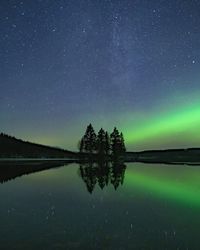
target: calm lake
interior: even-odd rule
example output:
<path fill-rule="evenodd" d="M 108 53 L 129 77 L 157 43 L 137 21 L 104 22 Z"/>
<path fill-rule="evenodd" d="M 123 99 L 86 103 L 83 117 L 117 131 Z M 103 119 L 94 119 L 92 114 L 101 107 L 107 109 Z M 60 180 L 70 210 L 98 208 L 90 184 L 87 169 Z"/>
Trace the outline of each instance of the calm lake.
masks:
<path fill-rule="evenodd" d="M 85 250 L 96 249 L 171 249 L 200 249 L 200 166 L 129 163 L 116 172 L 107 169 L 90 172 L 89 167 L 81 166 L 77 164 L 72 164 L 21 176 L 4 183 L 1 177 L 0 192 L 1 201 L 0 212 L 0 249 L 6 250 L 19 249 L 81 249 Z"/>

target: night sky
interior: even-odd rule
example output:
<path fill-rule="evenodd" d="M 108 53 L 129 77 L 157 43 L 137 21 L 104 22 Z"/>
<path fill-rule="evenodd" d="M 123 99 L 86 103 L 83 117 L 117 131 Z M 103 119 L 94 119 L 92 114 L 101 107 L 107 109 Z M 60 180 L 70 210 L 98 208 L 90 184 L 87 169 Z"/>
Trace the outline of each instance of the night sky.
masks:
<path fill-rule="evenodd" d="M 200 147 L 200 1 L 196 0 L 134 0 L 29 0 L 25 1 L 1 0 L 0 5 L 0 131 L 26 140 L 75 150 L 79 139 L 84 132 L 87 125 L 91 122 L 97 131 L 101 126 L 110 132 L 115 125 L 123 132 L 128 150 L 135 150 L 186 147 Z"/>

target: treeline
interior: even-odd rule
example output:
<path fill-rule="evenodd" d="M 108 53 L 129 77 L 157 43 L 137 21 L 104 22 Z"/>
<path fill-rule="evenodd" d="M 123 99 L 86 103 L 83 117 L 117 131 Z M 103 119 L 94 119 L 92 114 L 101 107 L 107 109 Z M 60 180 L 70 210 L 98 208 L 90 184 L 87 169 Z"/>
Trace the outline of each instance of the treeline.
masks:
<path fill-rule="evenodd" d="M 72 158 L 76 157 L 76 154 L 70 151 L 65 150 L 53 147 L 43 145 L 24 141 L 20 139 L 16 139 L 15 137 L 2 133 L 0 133 L 0 158 Z"/>
<path fill-rule="evenodd" d="M 124 157 L 126 150 L 124 139 L 122 132 L 119 132 L 117 128 L 116 127 L 114 128 L 112 133 L 110 134 L 102 128 L 99 130 L 97 134 L 96 134 L 92 124 L 89 124 L 86 129 L 85 133 L 81 139 L 78 146 L 79 148 L 79 152 L 82 153 L 87 153 L 90 157 L 94 157 L 94 155 L 100 159 L 108 160 L 109 159 L 117 160 Z"/>

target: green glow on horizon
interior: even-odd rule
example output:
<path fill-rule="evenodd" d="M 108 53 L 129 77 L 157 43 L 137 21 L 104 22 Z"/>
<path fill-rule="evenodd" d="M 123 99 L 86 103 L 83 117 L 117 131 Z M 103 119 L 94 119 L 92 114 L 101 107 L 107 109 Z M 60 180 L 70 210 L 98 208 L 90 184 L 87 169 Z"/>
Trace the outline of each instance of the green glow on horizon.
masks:
<path fill-rule="evenodd" d="M 13 133 L 9 132 L 7 134 L 12 134 L 19 138 L 30 141 L 47 145 L 56 146 L 70 150 L 77 150 L 77 144 L 84 132 L 87 125 L 88 125 L 91 121 L 97 133 L 101 127 L 111 133 L 115 125 L 121 132 L 123 132 L 127 149 L 127 151 L 131 151 L 149 149 L 159 149 L 185 147 L 200 147 L 200 135 L 199 131 L 200 125 L 200 94 L 199 92 L 195 95 L 194 93 L 184 96 L 184 100 L 177 95 L 177 99 L 171 98 L 170 103 L 163 102 L 149 111 L 146 109 L 140 110 L 131 108 L 128 110 L 107 113 L 103 111 L 96 114 L 81 114 L 67 123 L 64 118 L 57 123 L 48 122 L 45 128 L 45 130 L 40 128 L 35 129 L 35 126 L 30 130 Z M 187 99 L 190 104 L 186 103 Z"/>
<path fill-rule="evenodd" d="M 125 130 L 125 139 L 127 144 L 143 142 L 154 139 L 157 139 L 168 136 L 168 137 L 175 136 L 173 135 L 182 132 L 186 132 L 189 130 L 195 137 L 196 133 L 195 127 L 200 124 L 200 104 L 197 105 L 194 105 L 185 107 L 180 110 L 172 111 L 161 115 L 156 117 L 155 116 L 145 120 L 139 127 L 135 127 L 131 128 L 130 126 L 124 126 Z"/>
<path fill-rule="evenodd" d="M 127 171 L 125 178 L 125 183 L 130 187 L 138 187 L 144 190 L 150 191 L 155 197 L 163 199 L 168 199 L 194 206 L 200 206 L 200 174 L 195 172 L 196 173 L 189 173 L 187 170 L 181 177 L 181 179 L 177 179 L 172 176 L 168 176 L 156 175 L 155 172 L 151 174 L 145 173 L 142 168 L 142 171 L 135 171 L 132 168 L 131 171 Z M 195 169 L 191 169 L 192 172 Z M 180 169 L 180 171 L 184 169 Z M 181 166 L 178 167 L 181 168 Z M 173 175 L 173 171 L 172 172 Z"/>

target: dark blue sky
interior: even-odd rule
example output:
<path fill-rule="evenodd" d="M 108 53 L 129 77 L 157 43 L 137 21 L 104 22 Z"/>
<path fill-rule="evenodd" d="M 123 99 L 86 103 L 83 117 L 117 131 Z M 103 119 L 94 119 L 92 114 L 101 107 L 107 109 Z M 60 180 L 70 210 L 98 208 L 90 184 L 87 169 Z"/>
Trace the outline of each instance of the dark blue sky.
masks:
<path fill-rule="evenodd" d="M 13 0 L 2 0 L 0 6 L 0 129 L 5 132 L 28 140 L 75 149 L 78 138 L 82 135 L 87 123 L 93 122 L 97 129 L 101 126 L 109 130 L 116 125 L 122 130 L 127 138 L 149 121 L 158 123 L 162 116 L 170 118 L 170 112 L 190 106 L 199 98 L 200 81 L 200 1 L 184 1 L 106 0 L 70 0 L 66 1 L 40 0 L 17 1 Z M 167 131 L 162 131 L 149 142 L 142 141 L 139 148 L 159 146 L 163 147 L 170 146 L 170 139 L 163 138 L 159 145 L 155 143 Z M 188 145 L 186 140 L 183 144 L 179 137 L 172 146 Z M 129 148 L 137 148 L 133 140 Z"/>

